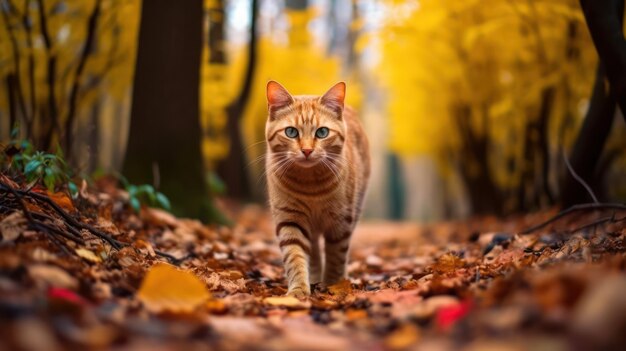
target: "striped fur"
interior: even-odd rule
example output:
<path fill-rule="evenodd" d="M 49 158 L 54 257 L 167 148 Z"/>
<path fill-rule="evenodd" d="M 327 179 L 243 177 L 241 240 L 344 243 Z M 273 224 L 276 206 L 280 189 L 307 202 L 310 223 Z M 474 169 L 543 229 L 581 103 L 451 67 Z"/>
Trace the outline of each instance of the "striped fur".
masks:
<path fill-rule="evenodd" d="M 299 297 L 310 295 L 310 284 L 318 282 L 332 284 L 345 277 L 346 263 L 351 235 L 360 216 L 370 171 L 369 148 L 366 135 L 354 111 L 342 104 L 346 86 L 342 83 L 337 84 L 321 97 L 315 96 L 291 96 L 279 83 L 269 82 L 268 87 L 268 119 L 266 125 L 266 137 L 268 153 L 266 159 L 266 171 L 271 210 L 276 226 L 276 233 L 282 254 L 288 286 L 288 294 Z M 331 131 L 326 138 L 316 138 L 315 133 L 319 127 L 326 127 Z M 289 138 L 285 132 L 286 127 L 298 128 L 299 137 Z M 324 266 L 320 249 L 320 238 L 324 240 Z M 313 149 L 307 160 L 302 149 Z"/>

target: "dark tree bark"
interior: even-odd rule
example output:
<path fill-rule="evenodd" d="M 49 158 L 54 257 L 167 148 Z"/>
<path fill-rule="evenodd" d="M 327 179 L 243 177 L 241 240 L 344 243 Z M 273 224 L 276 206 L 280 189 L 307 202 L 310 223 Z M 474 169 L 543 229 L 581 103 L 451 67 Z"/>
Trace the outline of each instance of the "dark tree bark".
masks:
<path fill-rule="evenodd" d="M 622 28 L 623 20 L 624 4 L 623 0 L 617 1 L 606 1 L 596 4 L 581 0 L 581 4 L 591 31 L 594 42 L 600 55 L 600 62 L 597 69 L 595 82 L 589 108 L 571 153 L 570 160 L 573 169 L 585 182 L 593 188 L 599 166 L 598 164 L 611 129 L 616 109 L 616 98 L 619 93 L 619 88 L 615 90 L 613 80 L 609 79 L 611 92 L 607 88 L 605 82 L 607 74 L 599 45 L 604 46 L 603 50 L 608 50 L 605 39 L 619 46 L 619 42 L 625 44 L 620 28 L 619 33 L 614 33 L 614 39 L 596 37 L 600 34 L 599 29 L 605 28 L 608 24 L 597 23 L 598 20 L 617 21 L 617 27 Z M 561 190 L 562 206 L 566 208 L 579 203 L 589 202 L 591 197 L 580 183 L 568 172 L 565 176 Z M 616 58 L 611 58 L 613 68 L 621 63 L 614 62 Z M 602 10 L 610 10 L 611 8 L 617 12 L 602 13 Z M 617 81 L 621 81 L 625 78 L 622 71 Z M 614 29 L 615 24 L 609 27 Z M 612 4 L 613 7 L 605 7 Z M 623 47 L 626 53 L 626 46 Z M 592 25 L 596 29 L 591 29 Z M 601 43 L 596 43 L 597 39 Z"/>
<path fill-rule="evenodd" d="M 470 124 L 471 118 L 471 108 L 466 104 L 460 103 L 453 112 L 462 143 L 461 156 L 459 160 L 460 164 L 460 172 L 462 179 L 469 194 L 470 203 L 474 214 L 503 214 L 503 204 L 502 195 L 493 178 L 489 165 L 489 156 L 488 158 L 489 145 L 488 136 L 485 130 L 482 136 L 475 132 Z"/>
<path fill-rule="evenodd" d="M 13 79 L 11 84 L 14 90 L 13 94 L 15 99 L 14 102 L 20 111 L 20 115 L 24 120 L 28 120 L 25 102 L 23 97 L 21 83 L 21 66 L 20 68 L 21 55 L 16 35 L 12 26 L 11 26 L 9 17 L 7 11 L 2 10 L 1 12 L 7 33 L 11 44 L 14 69 L 12 75 Z M 15 120 L 17 120 L 17 108 L 14 111 Z M 14 6 L 10 6 L 11 11 L 15 11 Z"/>
<path fill-rule="evenodd" d="M 580 0 L 581 7 L 594 43 L 600 59 L 605 68 L 607 77 L 609 81 L 611 94 L 621 109 L 623 117 L 626 119 L 626 43 L 624 37 L 622 25 L 623 21 L 624 7 L 624 0 Z"/>
<path fill-rule="evenodd" d="M 73 131 L 78 105 L 78 95 L 85 67 L 90 54 L 92 53 L 101 9 L 101 0 L 96 0 L 94 8 L 88 19 L 86 33 L 87 33 L 84 45 L 80 57 L 79 61 L 72 84 L 69 100 L 69 107 L 67 117 L 65 121 L 65 129 L 64 148 L 69 161 L 71 161 L 73 153 L 72 147 Z"/>
<path fill-rule="evenodd" d="M 199 117 L 199 85 L 202 36 L 203 0 L 187 0 L 180 2 L 165 0 L 143 1 L 140 27 L 137 60 L 133 92 L 130 133 L 124 169 L 124 173 L 132 183 L 151 183 L 153 179 L 153 165 L 157 164 L 160 171 L 160 190 L 170 198 L 175 214 L 197 218 L 207 221 L 209 200 L 205 182 L 201 151 L 201 135 Z"/>
<path fill-rule="evenodd" d="M 228 193 L 230 196 L 241 199 L 249 199 L 251 196 L 251 191 L 246 171 L 245 151 L 243 145 L 240 126 L 240 122 L 250 95 L 257 63 L 257 30 L 258 0 L 252 0 L 251 22 L 250 31 L 250 40 L 247 53 L 248 61 L 244 77 L 242 88 L 238 96 L 227 108 L 228 121 L 227 122 L 227 132 L 229 137 L 230 149 L 228 158 L 218 163 L 217 170 L 226 184 Z"/>

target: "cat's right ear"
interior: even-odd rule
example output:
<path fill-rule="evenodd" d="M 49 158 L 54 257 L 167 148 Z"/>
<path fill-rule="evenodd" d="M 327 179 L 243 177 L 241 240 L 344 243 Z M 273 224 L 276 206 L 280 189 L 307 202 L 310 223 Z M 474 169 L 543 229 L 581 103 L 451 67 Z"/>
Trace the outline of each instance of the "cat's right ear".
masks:
<path fill-rule="evenodd" d="M 293 97 L 289 93 L 282 85 L 275 81 L 269 81 L 267 84 L 267 97 L 269 113 L 270 118 L 272 118 L 273 113 L 280 109 L 284 108 L 294 102 Z"/>

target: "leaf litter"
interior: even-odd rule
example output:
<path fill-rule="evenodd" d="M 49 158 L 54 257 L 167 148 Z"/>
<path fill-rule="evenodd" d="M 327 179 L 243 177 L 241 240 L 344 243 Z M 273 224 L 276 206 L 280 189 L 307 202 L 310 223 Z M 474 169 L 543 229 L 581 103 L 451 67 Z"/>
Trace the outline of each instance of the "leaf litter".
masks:
<path fill-rule="evenodd" d="M 623 221 L 610 221 L 592 226 L 587 225 L 607 215 L 606 211 L 589 211 L 563 219 L 529 234 L 519 234 L 526 228 L 551 217 L 555 212 L 549 211 L 506 219 L 476 218 L 468 221 L 427 225 L 385 222 L 361 224 L 354 235 L 348 268 L 349 278 L 331 286 L 313 285 L 310 299 L 286 297 L 286 284 L 269 214 L 257 205 L 233 211 L 234 227 L 206 226 L 194 220 L 176 218 L 163 210 L 144 208 L 137 214 L 128 204 L 128 196 L 104 178 L 93 190 L 83 185 L 76 201 L 57 193 L 46 194 L 83 226 L 77 231 L 43 202 L 26 200 L 26 209 L 43 225 L 31 226 L 21 209 L 7 192 L 2 192 L 0 266 L 0 345 L 10 349 L 38 349 L 97 348 L 122 349 L 157 346 L 163 348 L 208 347 L 219 349 L 385 350 L 426 349 L 573 349 L 617 349 L 626 342 L 623 331 L 626 324 L 626 276 L 626 229 Z M 65 234 L 52 235 L 45 228 L 60 228 Z M 113 238 L 110 242 L 93 234 L 97 231 Z"/>

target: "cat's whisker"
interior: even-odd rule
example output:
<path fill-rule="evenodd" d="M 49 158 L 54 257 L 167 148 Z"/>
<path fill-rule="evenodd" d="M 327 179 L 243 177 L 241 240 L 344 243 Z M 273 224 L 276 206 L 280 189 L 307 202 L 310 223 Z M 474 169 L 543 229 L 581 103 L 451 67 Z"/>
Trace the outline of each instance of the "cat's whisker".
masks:
<path fill-rule="evenodd" d="M 280 157 L 285 156 L 291 153 L 290 151 L 284 151 L 286 152 L 263 153 L 263 154 L 258 156 L 253 160 L 248 163 L 247 167 L 251 167 L 253 165 L 257 164 L 261 161 L 265 160 L 268 157 L 274 156 L 278 156 Z"/>
<path fill-rule="evenodd" d="M 341 181 L 338 172 L 334 169 L 333 169 L 332 165 L 330 165 L 323 157 L 321 160 L 324 165 L 331 171 L 339 183 Z"/>

